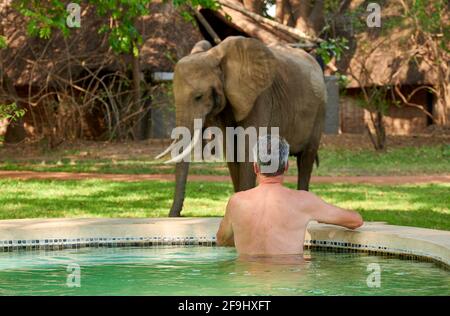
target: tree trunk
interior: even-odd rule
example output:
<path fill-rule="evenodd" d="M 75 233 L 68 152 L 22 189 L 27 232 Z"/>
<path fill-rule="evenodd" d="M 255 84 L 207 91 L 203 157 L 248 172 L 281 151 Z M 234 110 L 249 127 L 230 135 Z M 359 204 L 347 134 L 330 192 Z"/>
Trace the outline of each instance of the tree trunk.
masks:
<path fill-rule="evenodd" d="M 269 25 L 275 29 L 279 31 L 284 32 L 295 38 L 299 40 L 305 41 L 318 42 L 322 42 L 323 40 L 314 36 L 311 36 L 300 30 L 292 27 L 287 26 L 270 19 L 264 17 L 249 11 L 244 8 L 240 5 L 235 3 L 228 0 L 218 0 L 219 3 L 225 6 L 241 13 L 251 18 L 260 23 Z"/>
<path fill-rule="evenodd" d="M 261 15 L 263 14 L 264 2 L 263 0 L 242 0 L 243 4 L 246 9 L 257 14 Z"/>
<path fill-rule="evenodd" d="M 294 27 L 301 30 L 305 32 L 308 32 L 310 28 L 308 19 L 311 9 L 311 4 L 310 0 L 290 0 L 291 12 L 294 22 Z"/>
<path fill-rule="evenodd" d="M 381 151 L 385 150 L 386 146 L 386 136 L 384 122 L 384 117 L 383 113 L 379 110 L 375 110 L 375 114 L 369 111 L 370 116 L 372 125 L 374 131 L 373 133 L 371 129 L 367 123 L 366 126 L 370 139 L 376 151 Z"/>
<path fill-rule="evenodd" d="M 174 197 L 173 202 L 171 209 L 169 213 L 169 217 L 179 217 L 182 209 L 185 196 L 186 183 L 187 179 L 189 166 L 189 162 L 180 162 L 176 164 L 176 185 Z"/>
<path fill-rule="evenodd" d="M 292 14 L 292 9 L 289 0 L 285 0 L 284 2 L 283 0 L 283 24 L 284 24 L 291 27 L 295 27 L 295 21 Z"/>
<path fill-rule="evenodd" d="M 7 128 L 9 124 L 8 120 L 6 119 L 1 119 L 0 117 L 0 144 L 2 144 L 4 140 L 4 137 L 6 133 Z"/>
<path fill-rule="evenodd" d="M 437 99 L 433 108 L 433 117 L 434 123 L 435 121 L 437 125 L 443 126 L 447 125 L 449 121 L 449 118 L 447 106 L 449 104 L 450 100 L 445 101 L 445 98 L 440 98 L 438 99 Z"/>
<path fill-rule="evenodd" d="M 288 1 L 286 0 L 276 0 L 275 9 L 276 7 L 275 17 L 276 21 L 282 24 L 284 24 L 284 20 L 285 4 Z"/>
<path fill-rule="evenodd" d="M 450 122 L 450 84 L 448 81 L 448 76 L 446 73 L 445 69 L 439 69 L 439 73 L 437 90 L 439 95 L 436 97 L 436 101 L 434 105 L 432 114 L 434 122 L 438 125 L 443 126 L 447 126 Z"/>
<path fill-rule="evenodd" d="M 293 27 L 311 35 L 317 36 L 325 24 L 324 17 L 324 0 L 318 0 L 314 1 L 310 0 L 276 0 L 276 19 L 278 22 L 288 26 Z"/>
<path fill-rule="evenodd" d="M 314 34 L 319 35 L 319 34 L 325 25 L 324 8 L 324 0 L 316 0 L 313 8 L 312 9 L 308 18 L 310 29 L 311 27 L 314 33 Z"/>
<path fill-rule="evenodd" d="M 147 117 L 147 113 L 148 109 L 144 109 L 141 101 L 142 97 L 141 88 L 141 72 L 140 68 L 139 55 L 135 57 L 132 53 L 132 71 L 133 93 L 133 103 L 135 111 L 142 111 L 138 115 L 137 121 L 134 128 L 134 138 L 137 140 L 141 140 L 145 139 L 147 133 L 148 123 L 145 119 Z"/>

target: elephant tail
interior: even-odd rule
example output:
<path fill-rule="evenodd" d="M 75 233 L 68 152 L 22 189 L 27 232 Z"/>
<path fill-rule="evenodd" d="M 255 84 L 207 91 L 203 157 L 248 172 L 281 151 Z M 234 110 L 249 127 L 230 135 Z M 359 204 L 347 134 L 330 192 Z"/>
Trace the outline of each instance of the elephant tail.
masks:
<path fill-rule="evenodd" d="M 317 152 L 315 159 L 316 166 L 318 169 L 319 165 L 319 155 Z"/>

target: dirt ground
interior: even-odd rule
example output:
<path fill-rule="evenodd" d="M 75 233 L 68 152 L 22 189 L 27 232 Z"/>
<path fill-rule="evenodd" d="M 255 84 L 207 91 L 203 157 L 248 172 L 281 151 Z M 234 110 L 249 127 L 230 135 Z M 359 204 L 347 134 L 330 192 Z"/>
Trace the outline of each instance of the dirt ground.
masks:
<path fill-rule="evenodd" d="M 168 181 L 174 181 L 176 176 L 169 174 L 104 174 L 82 173 L 56 172 L 13 171 L 0 171 L 0 179 L 4 178 L 22 180 L 38 179 L 57 180 L 80 180 L 97 179 L 124 182 L 133 182 L 153 180 Z M 440 176 L 312 176 L 311 183 L 338 183 L 361 184 L 372 184 L 395 185 L 407 184 L 428 183 L 450 183 L 450 175 L 444 175 Z M 231 182 L 230 176 L 208 175 L 189 175 L 189 181 L 212 182 Z M 286 182 L 293 183 L 297 182 L 297 176 L 285 176 Z"/>
<path fill-rule="evenodd" d="M 41 143 L 6 144 L 0 147 L 0 160 L 38 160 L 61 159 L 65 158 L 81 160 L 86 159 L 151 159 L 169 145 L 171 141 L 170 139 L 151 139 L 144 141 L 108 142 L 84 141 L 64 142 L 56 148 L 50 149 Z M 412 146 L 426 146 L 444 144 L 450 145 L 450 132 L 430 132 L 432 133 L 409 136 L 387 136 L 387 148 L 394 148 Z M 333 149 L 337 148 L 344 149 L 366 149 L 370 150 L 373 148 L 367 135 L 353 134 L 341 134 L 339 135 L 323 135 L 321 145 L 322 148 L 328 148 Z"/>

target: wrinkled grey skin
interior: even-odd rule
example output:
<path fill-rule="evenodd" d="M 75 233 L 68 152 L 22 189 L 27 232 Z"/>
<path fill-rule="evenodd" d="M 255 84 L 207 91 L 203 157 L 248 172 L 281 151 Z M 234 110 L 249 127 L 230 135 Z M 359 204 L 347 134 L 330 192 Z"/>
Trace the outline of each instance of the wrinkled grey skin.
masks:
<path fill-rule="evenodd" d="M 298 189 L 308 190 L 311 172 L 316 158 L 324 121 L 324 115 L 326 99 L 326 89 L 321 68 L 314 58 L 302 50 L 279 46 L 268 47 L 258 40 L 241 37 L 229 37 L 213 48 L 205 40 L 197 43 L 190 54 L 179 61 L 175 68 L 173 88 L 176 108 L 176 125 L 190 128 L 193 135 L 193 121 L 197 118 L 203 120 L 205 127 L 211 126 L 228 127 L 241 126 L 245 128 L 250 126 L 261 127 L 278 126 L 280 134 L 290 143 L 290 154 L 297 156 L 298 174 Z M 255 176 L 251 162 L 235 162 L 228 165 L 235 191 L 247 190 L 255 186 Z M 181 162 L 176 165 L 176 189 L 173 203 L 169 216 L 179 216 L 183 205 L 189 163 Z"/>

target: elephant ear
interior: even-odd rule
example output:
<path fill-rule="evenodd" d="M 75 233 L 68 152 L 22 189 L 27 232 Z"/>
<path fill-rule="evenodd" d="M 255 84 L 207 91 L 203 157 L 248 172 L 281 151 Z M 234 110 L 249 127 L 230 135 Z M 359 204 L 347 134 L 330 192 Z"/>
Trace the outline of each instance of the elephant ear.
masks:
<path fill-rule="evenodd" d="M 212 46 L 209 42 L 205 40 L 200 40 L 202 41 L 197 42 L 192 49 L 190 53 L 191 54 L 195 54 L 200 52 L 204 52 L 210 49 Z"/>
<path fill-rule="evenodd" d="M 226 97 L 230 101 L 235 118 L 237 122 L 241 121 L 249 114 L 253 107 L 258 96 L 265 90 L 271 86 L 274 79 L 276 66 L 276 60 L 271 50 L 258 40 L 254 39 L 239 36 L 235 37 L 229 37 L 220 44 L 210 50 L 210 53 L 217 55 L 224 75 L 224 88 Z"/>

